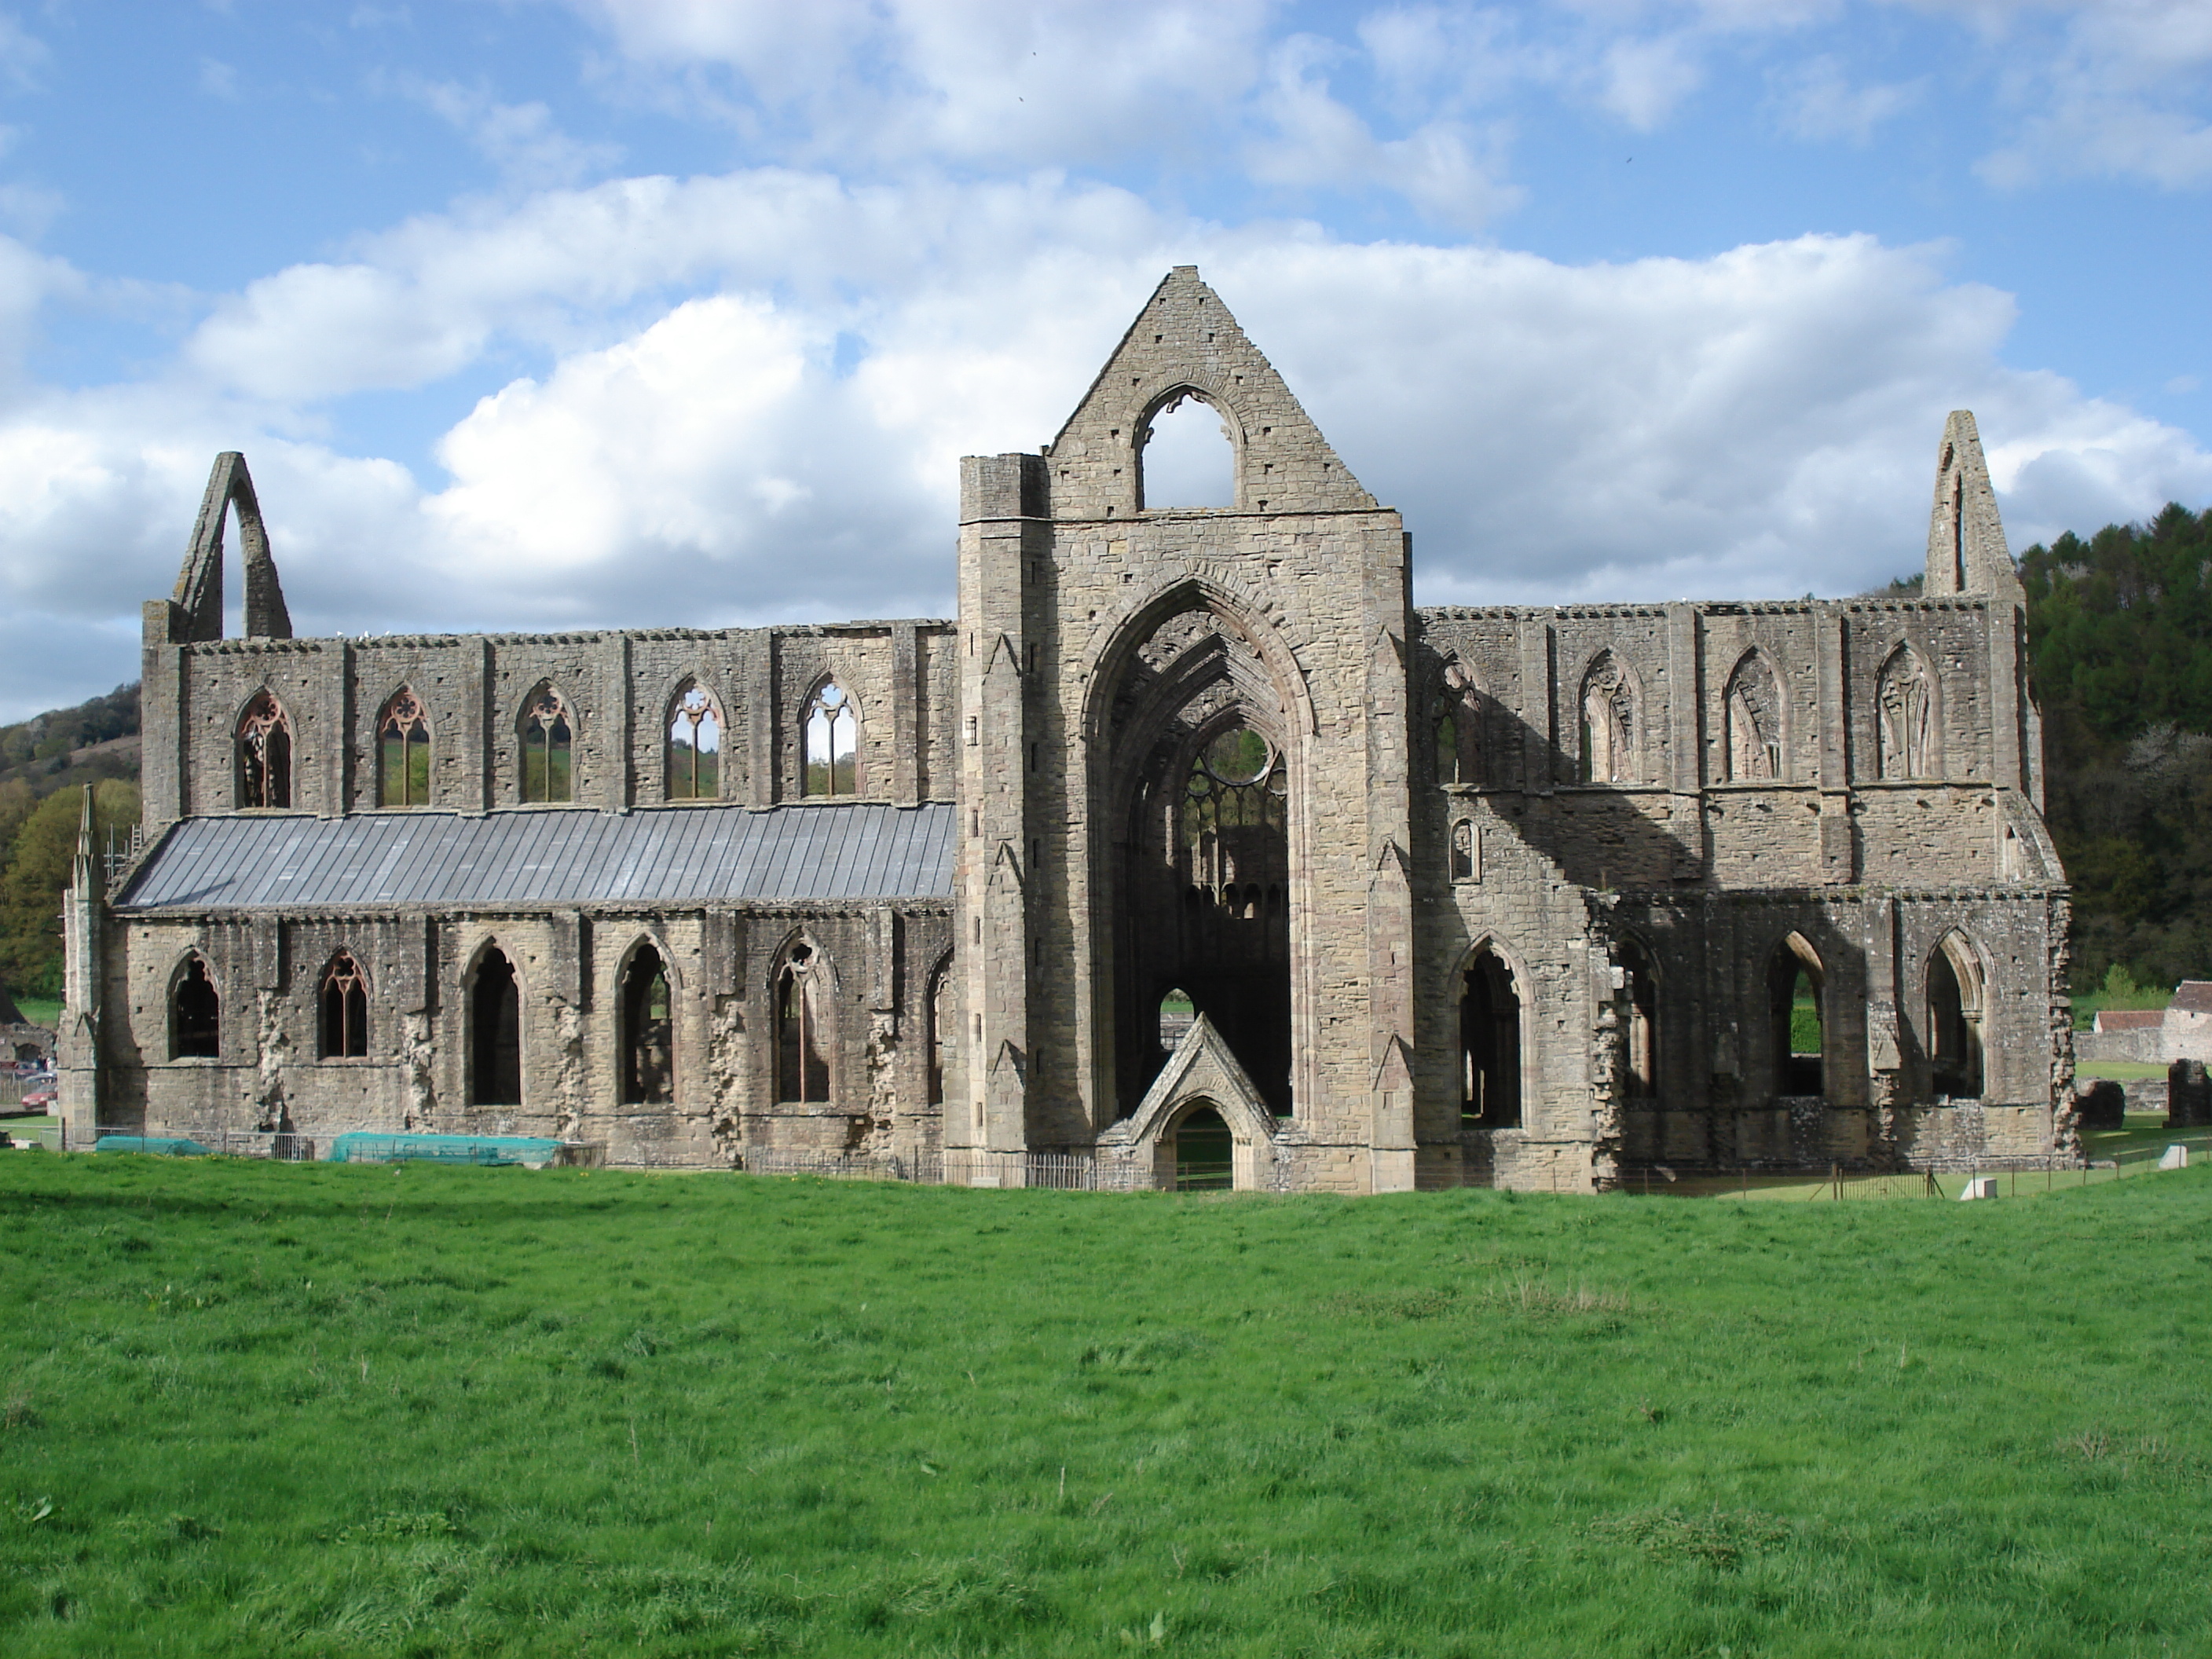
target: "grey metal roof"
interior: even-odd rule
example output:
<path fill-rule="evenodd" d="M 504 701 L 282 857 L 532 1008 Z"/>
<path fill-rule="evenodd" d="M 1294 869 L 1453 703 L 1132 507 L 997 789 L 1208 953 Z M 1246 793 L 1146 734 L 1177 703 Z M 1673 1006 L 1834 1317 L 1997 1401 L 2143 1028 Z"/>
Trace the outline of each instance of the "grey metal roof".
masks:
<path fill-rule="evenodd" d="M 186 819 L 152 852 L 116 902 L 127 909 L 321 906 L 474 908 L 561 903 L 949 898 L 952 890 L 954 808 L 941 802 L 905 808 L 878 802 L 787 805 L 759 811 L 727 805 L 658 808 L 621 815 L 584 809 L 520 810 L 472 817 L 420 810 L 336 818 L 252 815 Z"/>

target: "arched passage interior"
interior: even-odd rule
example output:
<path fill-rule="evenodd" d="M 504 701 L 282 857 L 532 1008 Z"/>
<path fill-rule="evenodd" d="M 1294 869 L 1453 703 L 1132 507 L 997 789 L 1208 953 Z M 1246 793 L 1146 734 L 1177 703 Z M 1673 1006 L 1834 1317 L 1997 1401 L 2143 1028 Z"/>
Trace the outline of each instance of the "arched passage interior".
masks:
<path fill-rule="evenodd" d="M 1513 970 L 1492 947 L 1486 945 L 1473 956 L 1462 977 L 1460 1037 L 1463 1124 L 1488 1128 L 1519 1127 L 1522 1115 L 1521 1000 Z"/>
<path fill-rule="evenodd" d="M 1767 979 L 1768 1012 L 1778 1095 L 1792 1097 L 1818 1097 L 1825 1095 L 1825 1048 L 1824 969 L 1817 952 L 1802 935 L 1793 932 L 1778 945 L 1770 961 Z"/>

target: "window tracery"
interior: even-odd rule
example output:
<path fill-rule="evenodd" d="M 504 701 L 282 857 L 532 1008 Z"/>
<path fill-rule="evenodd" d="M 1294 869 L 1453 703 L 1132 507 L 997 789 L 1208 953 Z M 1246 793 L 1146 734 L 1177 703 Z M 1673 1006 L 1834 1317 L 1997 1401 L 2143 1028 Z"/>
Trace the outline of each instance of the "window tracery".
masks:
<path fill-rule="evenodd" d="M 1638 732 L 1635 686 L 1624 664 L 1609 650 L 1599 653 L 1584 676 L 1581 700 L 1580 781 L 1603 783 L 1636 782 L 1635 745 Z"/>
<path fill-rule="evenodd" d="M 291 763 L 292 734 L 289 715 L 271 693 L 265 690 L 256 694 L 246 707 L 237 730 L 239 804 L 241 808 L 289 808 L 291 804 Z"/>
<path fill-rule="evenodd" d="M 1731 676 L 1723 698 L 1727 752 L 1727 777 L 1733 781 L 1776 780 L 1781 777 L 1781 704 L 1774 678 L 1765 660 L 1756 652 L 1747 653 Z"/>
<path fill-rule="evenodd" d="M 666 749 L 666 798 L 672 800 L 717 799 L 720 795 L 720 763 L 724 726 L 713 696 L 696 683 L 687 683 L 671 703 Z"/>
<path fill-rule="evenodd" d="M 1887 781 L 1932 776 L 1936 732 L 1933 694 L 1925 666 L 1910 645 L 1900 645 L 1885 663 L 1878 681 L 1877 701 L 1879 776 Z"/>
<path fill-rule="evenodd" d="M 804 763 L 804 793 L 810 797 L 831 797 L 859 793 L 858 707 L 848 692 L 833 679 L 824 681 L 810 699 L 803 723 Z"/>
<path fill-rule="evenodd" d="M 801 941 L 792 945 L 778 976 L 775 1004 L 777 1028 L 777 1099 L 785 1103 L 826 1103 L 832 1098 L 827 981 L 817 951 Z"/>
<path fill-rule="evenodd" d="M 549 683 L 540 683 L 526 701 L 520 722 L 522 756 L 522 799 L 527 804 L 556 804 L 573 802 L 574 722 L 562 695 Z"/>
<path fill-rule="evenodd" d="M 430 733 L 426 708 L 410 688 L 403 688 L 386 704 L 379 720 L 380 805 L 386 808 L 405 808 L 427 805 L 429 801 L 430 763 Z"/>
<path fill-rule="evenodd" d="M 357 1058 L 368 1055 L 368 1015 L 366 978 L 352 953 L 341 950 L 332 957 L 324 974 L 320 994 L 319 1052 L 324 1058 Z"/>

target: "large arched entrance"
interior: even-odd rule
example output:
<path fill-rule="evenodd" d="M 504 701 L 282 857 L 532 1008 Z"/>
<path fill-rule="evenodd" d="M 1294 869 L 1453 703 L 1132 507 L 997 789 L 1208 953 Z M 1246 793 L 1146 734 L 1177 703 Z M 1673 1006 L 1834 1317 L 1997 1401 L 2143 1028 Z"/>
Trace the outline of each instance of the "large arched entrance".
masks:
<path fill-rule="evenodd" d="M 1236 624 L 1200 601 L 1156 623 L 1123 664 L 1106 732 L 1109 795 L 1120 835 L 1113 850 L 1115 1115 L 1133 1114 L 1165 1060 L 1165 1016 L 1205 1014 L 1275 1115 L 1291 1111 L 1291 824 L 1294 811 L 1285 702 L 1258 653 Z"/>

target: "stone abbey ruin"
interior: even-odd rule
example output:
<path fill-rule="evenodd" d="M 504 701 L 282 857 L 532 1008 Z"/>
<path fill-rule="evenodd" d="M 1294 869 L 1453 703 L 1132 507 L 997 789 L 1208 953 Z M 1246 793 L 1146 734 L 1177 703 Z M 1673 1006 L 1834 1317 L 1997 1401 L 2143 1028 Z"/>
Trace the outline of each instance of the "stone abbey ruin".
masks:
<path fill-rule="evenodd" d="M 1401 516 L 1370 496 L 1193 267 L 1170 272 L 1048 447 L 962 462 L 957 618 L 738 629 L 295 640 L 243 459 L 219 459 L 175 595 L 144 608 L 144 850 L 112 869 L 86 844 L 69 901 L 62 1104 L 80 1145 L 100 1126 L 150 1133 L 374 1130 L 528 1134 L 605 1146 L 610 1161 L 726 1166 L 812 1151 L 1012 1185 L 1062 1154 L 1112 1185 L 1166 1182 L 1202 1144 L 1248 1188 L 1372 1192 L 1467 1184 L 1589 1191 L 1643 1168 L 1907 1167 L 2046 1152 L 2071 1144 L 2065 878 L 2042 820 L 2041 733 L 2027 680 L 2022 601 L 1972 417 L 1954 413 L 1942 434 L 1922 593 L 1825 601 L 1414 609 Z M 1142 466 L 1156 417 L 1194 398 L 1218 414 L 1235 459 L 1232 507 L 1148 508 Z M 246 636 L 223 638 L 223 527 L 236 515 Z"/>

